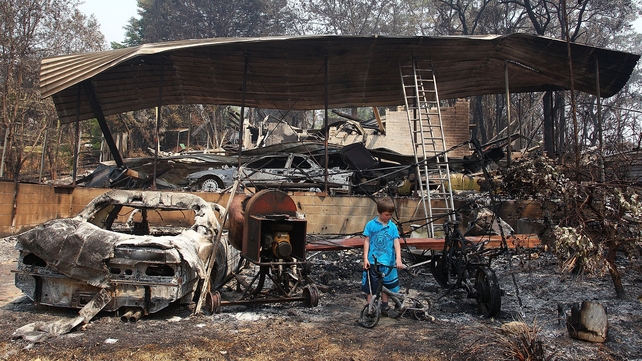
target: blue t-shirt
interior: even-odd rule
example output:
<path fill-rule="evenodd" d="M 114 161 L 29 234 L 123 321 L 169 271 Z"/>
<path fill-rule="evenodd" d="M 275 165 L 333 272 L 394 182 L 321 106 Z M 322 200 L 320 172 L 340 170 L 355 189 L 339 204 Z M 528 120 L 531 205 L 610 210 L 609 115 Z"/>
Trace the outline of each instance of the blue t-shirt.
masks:
<path fill-rule="evenodd" d="M 396 263 L 394 245 L 394 240 L 400 237 L 397 227 L 390 221 L 384 226 L 377 217 L 367 223 L 363 232 L 364 236 L 369 237 L 370 246 L 369 247 L 368 260 L 373 265 L 375 264 L 373 255 L 377 258 L 377 262 L 380 264 L 394 267 Z"/>

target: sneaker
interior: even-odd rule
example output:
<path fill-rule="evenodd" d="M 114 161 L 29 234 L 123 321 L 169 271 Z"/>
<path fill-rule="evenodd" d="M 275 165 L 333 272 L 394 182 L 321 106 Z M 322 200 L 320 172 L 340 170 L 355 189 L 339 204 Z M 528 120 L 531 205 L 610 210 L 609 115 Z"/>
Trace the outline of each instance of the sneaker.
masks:
<path fill-rule="evenodd" d="M 385 307 L 382 307 L 381 310 L 381 314 L 384 316 L 391 318 L 395 318 L 399 317 L 399 313 L 394 309 L 389 306 Z"/>

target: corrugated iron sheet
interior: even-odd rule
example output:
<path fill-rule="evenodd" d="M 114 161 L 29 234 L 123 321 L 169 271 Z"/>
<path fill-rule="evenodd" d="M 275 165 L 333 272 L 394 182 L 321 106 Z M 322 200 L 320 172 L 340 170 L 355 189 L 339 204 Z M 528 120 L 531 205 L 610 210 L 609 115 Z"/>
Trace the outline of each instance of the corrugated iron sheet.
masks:
<path fill-rule="evenodd" d="M 241 105 L 243 97 L 244 66 L 246 58 L 248 66 L 245 100 L 248 107 L 307 110 L 324 108 L 326 96 L 325 59 L 328 63 L 328 107 L 373 106 L 400 105 L 404 103 L 398 64 L 408 63 L 412 56 L 426 66 L 431 61 L 434 67 L 441 99 L 446 99 L 505 92 L 504 66 L 508 60 L 510 92 L 522 92 L 569 89 L 571 84 L 567 59 L 567 45 L 564 41 L 527 34 L 513 34 L 502 36 L 396 37 L 368 36 L 326 36 L 247 38 L 223 38 L 166 42 L 109 51 L 47 58 L 42 60 L 40 84 L 43 97 L 52 96 L 62 122 L 75 121 L 78 95 L 77 84 L 90 80 L 105 116 L 157 106 L 162 73 L 162 104 L 210 104 Z M 595 60 L 599 61 L 601 96 L 606 97 L 614 95 L 627 83 L 640 55 L 576 44 L 572 44 L 575 90 L 596 94 Z M 81 92 L 80 120 L 89 119 L 94 115 L 85 92 Z"/>

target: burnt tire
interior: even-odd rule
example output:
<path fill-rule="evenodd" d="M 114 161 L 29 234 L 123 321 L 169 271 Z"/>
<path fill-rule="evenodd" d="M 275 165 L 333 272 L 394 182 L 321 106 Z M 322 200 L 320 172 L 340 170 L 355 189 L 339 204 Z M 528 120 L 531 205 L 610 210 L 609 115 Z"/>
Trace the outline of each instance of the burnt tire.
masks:
<path fill-rule="evenodd" d="M 475 288 L 477 295 L 477 301 L 481 311 L 485 317 L 494 317 L 499 314 L 501 307 L 501 300 L 502 292 L 499 286 L 495 272 L 491 269 L 487 267 L 481 267 L 477 269 L 475 280 Z"/>
<path fill-rule="evenodd" d="M 431 257 L 430 267 L 431 271 L 437 283 L 443 288 L 451 288 L 452 284 L 449 275 L 450 270 L 445 261 L 444 255 L 435 255 Z"/>

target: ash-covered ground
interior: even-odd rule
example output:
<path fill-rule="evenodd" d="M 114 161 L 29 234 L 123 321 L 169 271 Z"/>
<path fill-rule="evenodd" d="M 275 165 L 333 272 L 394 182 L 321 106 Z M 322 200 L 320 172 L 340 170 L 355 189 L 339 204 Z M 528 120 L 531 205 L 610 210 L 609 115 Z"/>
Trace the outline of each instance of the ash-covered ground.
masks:
<path fill-rule="evenodd" d="M 491 360 L 514 359 L 510 352 L 520 348 L 518 341 L 501 331 L 501 325 L 521 319 L 533 330 L 533 342 L 540 342 L 544 357 L 554 360 L 642 360 L 642 274 L 639 260 L 630 261 L 623 254 L 618 260 L 630 298 L 626 301 L 617 299 L 609 276 L 575 276 L 559 272 L 557 261 L 552 255 L 534 250 L 524 250 L 501 256 L 492 264 L 504 293 L 500 315 L 492 320 L 482 317 L 474 300 L 467 298 L 462 289 L 441 297 L 445 291 L 435 282 L 427 265 L 400 272 L 402 289 L 431 300 L 434 322 L 418 321 L 406 316 L 398 319 L 384 318 L 372 329 L 362 328 L 357 321 L 365 300 L 360 290 L 361 268 L 361 250 L 323 252 L 314 256 L 311 278 L 322 288 L 318 307 L 306 308 L 300 302 L 224 307 L 219 315 L 193 315 L 187 306 L 173 306 L 133 323 L 122 322 L 115 314 L 101 313 L 89 323 L 70 333 L 35 344 L 13 337 L 14 330 L 29 323 L 74 318 L 77 311 L 33 305 L 12 286 L 16 255 L 11 245 L 1 241 L 2 291 L 0 311 L 0 360 L 38 359 L 43 360 L 281 360 Z M 592 343 L 571 339 L 558 313 L 558 304 L 595 300 L 607 308 L 609 324 L 608 342 Z M 232 280 L 223 289 L 223 299 L 238 297 Z"/>

